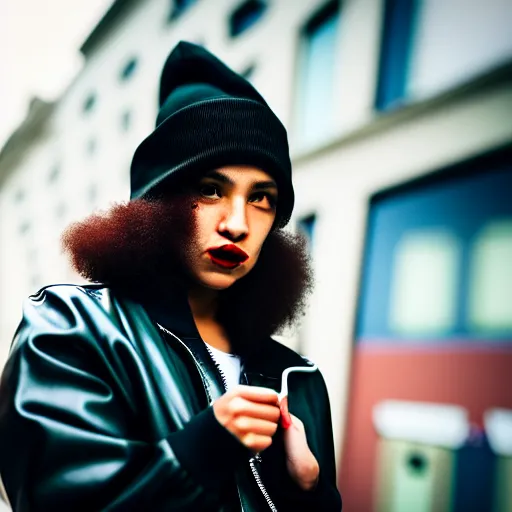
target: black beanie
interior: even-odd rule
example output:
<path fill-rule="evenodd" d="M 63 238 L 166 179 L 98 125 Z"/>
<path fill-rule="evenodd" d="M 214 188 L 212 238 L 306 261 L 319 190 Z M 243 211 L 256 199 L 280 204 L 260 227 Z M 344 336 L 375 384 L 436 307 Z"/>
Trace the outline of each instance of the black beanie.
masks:
<path fill-rule="evenodd" d="M 204 48 L 187 42 L 180 42 L 171 52 L 164 66 L 160 80 L 159 109 L 155 129 L 136 149 L 131 166 L 131 199 L 140 198 L 154 191 L 156 186 L 165 181 L 165 185 L 193 173 L 200 175 L 210 170 L 229 165 L 253 165 L 269 173 L 276 181 L 278 188 L 278 200 L 276 226 L 282 227 L 289 221 L 294 203 L 294 195 L 291 177 L 291 165 L 286 130 L 262 97 L 248 81 L 233 71 Z"/>

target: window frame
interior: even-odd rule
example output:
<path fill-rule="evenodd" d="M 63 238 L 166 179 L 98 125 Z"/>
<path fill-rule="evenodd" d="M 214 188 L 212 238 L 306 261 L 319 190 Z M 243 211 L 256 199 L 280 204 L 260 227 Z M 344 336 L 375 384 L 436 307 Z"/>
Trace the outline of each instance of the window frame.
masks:
<path fill-rule="evenodd" d="M 410 68 L 420 7 L 419 2 L 422 0 L 384 0 L 379 51 L 377 79 L 375 93 L 374 106 L 377 111 L 384 112 L 396 109 L 408 103 L 407 87 L 410 74 Z"/>
<path fill-rule="evenodd" d="M 435 346 L 455 343 L 464 346 L 475 346 L 475 343 L 484 342 L 486 346 L 504 346 L 511 347 L 512 331 L 489 334 L 482 334 L 471 328 L 469 316 L 470 312 L 469 295 L 473 251 L 472 238 L 464 240 L 464 244 L 459 272 L 460 286 L 457 306 L 457 325 L 455 330 L 443 336 L 402 336 L 389 328 L 389 317 L 383 325 L 380 319 L 372 325 L 362 321 L 368 318 L 364 308 L 368 307 L 367 301 L 369 294 L 376 294 L 375 288 L 369 289 L 368 281 L 372 259 L 372 250 L 376 250 L 372 243 L 376 227 L 372 210 L 375 204 L 383 200 L 425 187 L 453 180 L 471 178 L 477 176 L 490 176 L 494 172 L 501 173 L 505 169 L 509 169 L 512 162 L 512 147 L 506 145 L 497 149 L 489 151 L 478 156 L 438 170 L 401 184 L 384 189 L 369 198 L 362 259 L 360 270 L 354 329 L 354 340 L 355 344 L 391 345 L 397 348 L 411 348 L 417 346 Z M 391 286 L 385 285 L 384 291 L 389 295 L 382 302 L 384 308 L 389 312 Z M 491 217 L 483 222 L 495 221 L 496 217 Z"/>
<path fill-rule="evenodd" d="M 122 84 L 128 82 L 133 79 L 134 74 L 136 73 L 139 65 L 139 60 L 137 56 L 132 56 L 127 59 L 121 68 L 119 74 L 119 80 Z"/>
<path fill-rule="evenodd" d="M 185 13 L 195 5 L 199 0 L 171 0 L 171 3 L 167 18 L 167 24 L 172 23 L 181 17 Z"/>
<path fill-rule="evenodd" d="M 88 93 L 83 101 L 82 106 L 82 113 L 85 115 L 90 115 L 96 108 L 96 107 L 98 100 L 97 95 L 95 91 L 92 91 Z"/>
<path fill-rule="evenodd" d="M 245 0 L 234 8 L 228 16 L 228 34 L 231 39 L 238 38 L 258 24 L 263 16 L 265 16 L 269 6 L 267 0 Z"/>
<path fill-rule="evenodd" d="M 309 74 L 308 69 L 308 49 L 312 35 L 334 16 L 339 24 L 342 13 L 342 0 L 328 0 L 318 7 L 302 26 L 298 32 L 297 50 L 295 62 L 295 85 L 292 97 L 292 112 L 293 120 L 292 124 L 293 130 L 292 134 L 294 144 L 300 147 L 307 147 L 308 151 L 322 145 L 324 139 L 326 140 L 330 137 L 325 137 L 318 140 L 310 141 L 308 136 L 304 133 L 304 119 L 305 115 L 304 104 L 306 103 L 308 87 L 304 82 L 303 78 Z M 336 72 L 333 77 L 332 87 L 335 92 L 335 88 Z M 330 122 L 334 131 L 334 118 Z"/>

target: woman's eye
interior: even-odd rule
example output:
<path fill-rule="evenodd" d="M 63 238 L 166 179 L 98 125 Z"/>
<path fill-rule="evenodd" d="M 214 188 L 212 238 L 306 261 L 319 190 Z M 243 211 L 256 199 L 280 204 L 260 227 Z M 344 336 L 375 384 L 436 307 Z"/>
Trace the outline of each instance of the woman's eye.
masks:
<path fill-rule="evenodd" d="M 252 194 L 250 198 L 250 202 L 258 203 L 262 203 L 267 207 L 274 208 L 276 204 L 276 200 L 274 196 L 266 192 L 259 192 Z"/>
<path fill-rule="evenodd" d="M 256 193 L 251 196 L 251 201 L 256 202 L 260 202 L 266 198 L 267 196 L 265 193 L 261 192 L 257 193 Z"/>
<path fill-rule="evenodd" d="M 205 185 L 201 185 L 200 188 L 200 194 L 204 197 L 211 199 L 215 199 L 220 197 L 220 195 L 218 187 L 214 185 L 207 184 Z"/>

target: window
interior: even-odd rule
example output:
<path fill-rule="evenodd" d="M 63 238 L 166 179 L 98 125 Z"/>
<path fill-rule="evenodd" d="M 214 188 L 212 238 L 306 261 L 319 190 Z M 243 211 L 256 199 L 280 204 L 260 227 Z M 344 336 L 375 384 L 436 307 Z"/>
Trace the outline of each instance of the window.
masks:
<path fill-rule="evenodd" d="M 502 331 L 512 332 L 512 217 L 495 221 L 485 226 L 476 238 L 473 248 L 470 287 L 469 321 L 473 329 L 485 335 L 498 333 Z"/>
<path fill-rule="evenodd" d="M 16 193 L 14 197 L 15 204 L 16 203 L 20 203 L 24 201 L 25 197 L 25 192 L 23 189 L 19 189 Z"/>
<path fill-rule="evenodd" d="M 264 0 L 246 0 L 233 11 L 229 18 L 229 34 L 232 38 L 237 37 L 257 23 L 266 11 L 267 7 L 267 2 Z"/>
<path fill-rule="evenodd" d="M 31 227 L 30 222 L 28 221 L 23 221 L 20 225 L 19 227 L 19 231 L 21 235 L 25 235 L 26 234 L 30 231 Z"/>
<path fill-rule="evenodd" d="M 123 132 L 127 132 L 130 128 L 132 119 L 132 115 L 130 110 L 127 110 L 122 113 L 121 118 L 121 128 Z"/>
<path fill-rule="evenodd" d="M 300 49 L 296 100 L 297 124 L 297 140 L 303 146 L 313 146 L 326 139 L 332 132 L 334 118 L 332 108 L 335 90 L 334 85 L 336 62 L 336 45 L 340 14 L 339 9 L 339 2 L 331 1 L 308 22 L 302 31 Z"/>
<path fill-rule="evenodd" d="M 305 237 L 308 251 L 310 256 L 312 255 L 316 222 L 316 214 L 310 214 L 299 219 L 297 223 L 297 231 Z M 295 350 L 301 354 L 306 353 L 307 339 L 307 331 L 308 315 L 301 323 L 297 335 Z"/>
<path fill-rule="evenodd" d="M 97 142 L 95 138 L 91 137 L 87 142 L 86 149 L 86 153 L 90 156 L 91 156 L 96 152 L 97 148 Z"/>
<path fill-rule="evenodd" d="M 134 57 L 130 59 L 129 59 L 127 63 L 125 64 L 121 70 L 119 77 L 121 82 L 126 81 L 130 79 L 136 70 L 138 63 L 137 59 Z"/>
<path fill-rule="evenodd" d="M 246 80 L 251 81 L 254 75 L 254 73 L 256 69 L 256 64 L 252 63 L 253 64 L 250 64 L 245 68 L 240 73 Z"/>
<path fill-rule="evenodd" d="M 405 103 L 434 96 L 469 80 L 509 61 L 512 56 L 512 38 L 510 34 L 510 21 L 512 17 L 512 3 L 502 0 L 473 3 L 470 9 L 466 0 L 385 0 L 378 79 L 375 104 L 378 110 L 391 109 Z"/>
<path fill-rule="evenodd" d="M 94 93 L 90 93 L 83 102 L 82 109 L 84 113 L 89 113 L 95 108 L 96 102 L 96 96 Z"/>
<path fill-rule="evenodd" d="M 395 248 L 392 271 L 389 322 L 390 328 L 395 332 L 405 335 L 441 335 L 453 329 L 456 321 L 457 287 L 458 267 L 460 260 L 460 243 L 448 230 L 442 229 L 414 230 L 406 231 Z"/>
<path fill-rule="evenodd" d="M 415 30 L 415 23 L 419 0 L 386 0 L 382 34 L 376 102 L 376 109 L 381 110 L 390 109 L 400 104 L 406 95 L 406 87 L 409 71 L 412 46 Z"/>
<path fill-rule="evenodd" d="M 460 164 L 439 174 L 378 194 L 371 199 L 356 330 L 360 342 L 437 343 L 448 340 L 470 343 L 474 340 L 488 342 L 510 342 L 512 337 L 512 205 L 509 192 L 512 188 L 512 150 L 503 151 Z"/>
<path fill-rule="evenodd" d="M 316 222 L 316 214 L 312 214 L 302 218 L 298 222 L 298 230 L 306 239 L 309 251 L 311 254 L 314 240 L 314 234 Z"/>
<path fill-rule="evenodd" d="M 168 17 L 168 22 L 172 22 L 178 18 L 194 4 L 198 1 L 196 0 L 171 0 L 171 5 Z"/>
<path fill-rule="evenodd" d="M 50 171 L 49 175 L 48 176 L 48 183 L 51 184 L 55 182 L 59 179 L 61 170 L 59 165 L 55 165 Z"/>

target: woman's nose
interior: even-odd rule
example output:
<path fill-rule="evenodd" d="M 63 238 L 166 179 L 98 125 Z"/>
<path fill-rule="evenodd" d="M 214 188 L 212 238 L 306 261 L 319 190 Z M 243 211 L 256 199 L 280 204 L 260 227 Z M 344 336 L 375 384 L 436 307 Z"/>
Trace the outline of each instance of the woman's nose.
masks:
<path fill-rule="evenodd" d="M 233 241 L 238 241 L 246 237 L 248 233 L 248 228 L 246 206 L 245 198 L 233 198 L 224 217 L 219 224 L 219 233 Z"/>

